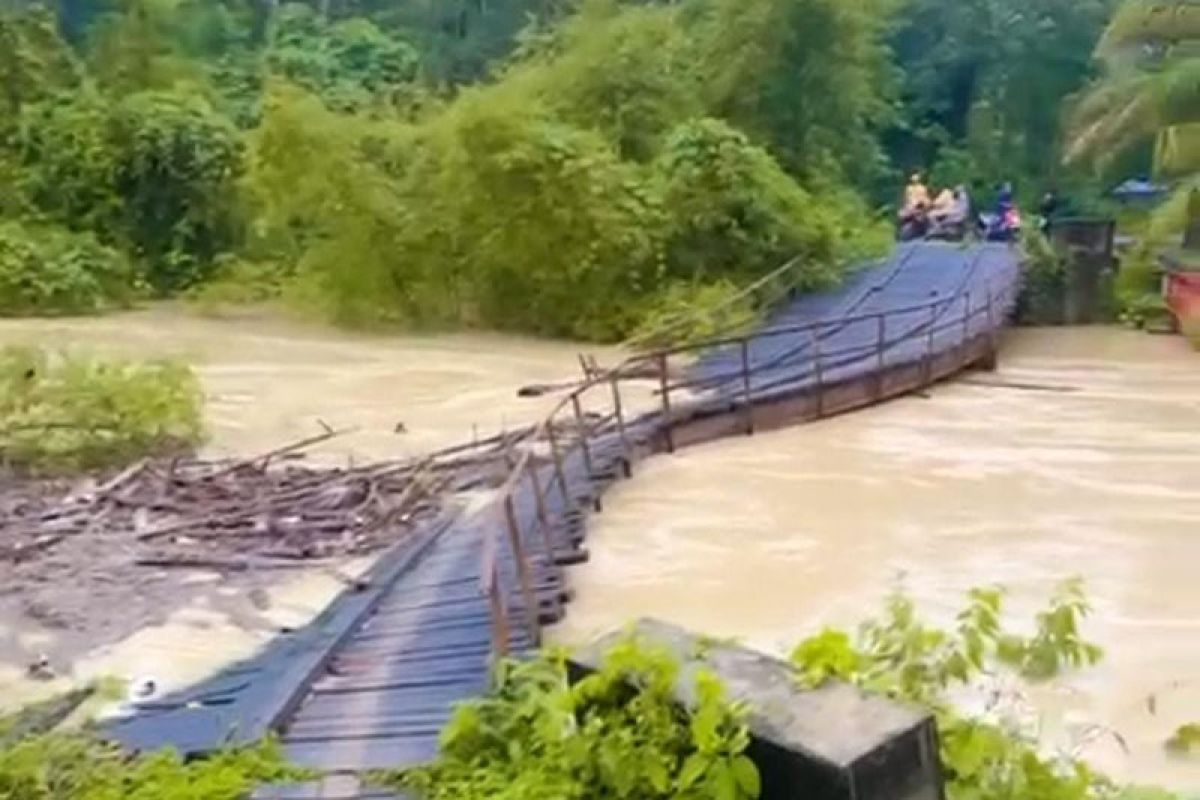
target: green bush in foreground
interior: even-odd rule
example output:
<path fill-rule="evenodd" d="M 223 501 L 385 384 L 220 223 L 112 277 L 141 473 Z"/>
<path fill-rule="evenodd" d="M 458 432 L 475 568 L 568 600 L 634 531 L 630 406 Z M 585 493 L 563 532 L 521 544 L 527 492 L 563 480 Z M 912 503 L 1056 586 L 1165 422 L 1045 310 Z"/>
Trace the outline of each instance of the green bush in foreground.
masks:
<path fill-rule="evenodd" d="M 966 687 L 984 689 L 1006 671 L 1028 680 L 1045 680 L 1071 668 L 1095 664 L 1102 657 L 1099 648 L 1083 640 L 1078 629 L 1089 611 L 1079 580 L 1064 582 L 1045 610 L 1036 616 L 1033 636 L 1022 637 L 1001 628 L 1002 589 L 972 589 L 952 631 L 931 627 L 917 618 L 912 602 L 901 594 L 892 599 L 883 617 L 865 623 L 856 637 L 839 630 L 827 630 L 801 643 L 791 655 L 803 682 L 812 687 L 834 678 L 851 682 L 868 690 L 931 708 L 937 717 L 948 799 L 955 800 L 1169 800 L 1174 796 L 1160 790 L 1117 786 L 1072 757 L 1050 757 L 1040 750 L 1036 733 L 1009 721 L 1002 700 L 983 717 L 965 716 L 952 706 L 950 692 Z"/>
<path fill-rule="evenodd" d="M 202 439 L 202 393 L 198 379 L 188 367 L 169 361 L 134 362 L 68 354 L 51 354 L 37 349 L 12 347 L 0 350 L 0 467 L 27 473 L 57 473 L 114 466 L 146 456 L 188 448 Z"/>
<path fill-rule="evenodd" d="M 185 762 L 175 753 L 167 751 L 133 758 L 85 733 L 45 735 L 26 739 L 0 751 L 0 796 L 8 800 L 242 800 L 260 783 L 291 779 L 301 776 L 299 771 L 286 765 L 277 745 L 268 742 L 250 749 L 225 752 L 201 761 Z"/>
<path fill-rule="evenodd" d="M 127 260 L 118 252 L 101 244 L 91 234 L 77 234 L 58 227 L 26 224 L 11 221 L 0 223 L 0 316 L 79 314 L 100 312 L 129 305 L 135 290 L 133 273 Z"/>
<path fill-rule="evenodd" d="M 715 674 L 696 673 L 696 706 L 689 714 L 674 701 L 680 667 L 669 653 L 634 638 L 613 647 L 599 671 L 571 685 L 563 653 L 547 652 L 532 661 L 502 663 L 494 693 L 460 707 L 442 733 L 442 754 L 432 766 L 412 771 L 372 775 L 370 780 L 414 792 L 427 800 L 750 800 L 760 795 L 760 775 L 745 754 L 749 741 L 745 706 L 729 700 Z M 1099 659 L 1099 649 L 1080 638 L 1080 623 L 1089 611 L 1079 581 L 1066 582 L 1035 620 L 1031 636 L 1016 635 L 1001 628 L 1002 589 L 974 589 L 951 630 L 922 623 L 909 599 L 896 595 L 880 618 L 866 622 L 857 634 L 828 629 L 799 644 L 792 656 L 798 682 L 811 687 L 836 678 L 900 700 L 931 708 L 937 716 L 948 799 L 953 800 L 1176 800 L 1175 794 L 1155 788 L 1119 787 L 1071 756 L 1049 756 L 1040 749 L 1035 733 L 1010 721 L 1003 690 L 982 716 L 970 717 L 954 709 L 949 695 L 965 687 L 992 692 L 1003 672 L 1038 681 Z M 234 800 L 258 783 L 301 779 L 304 775 L 284 765 L 273 742 L 187 764 L 168 753 L 129 759 L 85 734 L 49 734 L 5 742 L 5 720 L 0 717 L 0 797 L 13 800 Z M 1200 725 L 1186 725 L 1164 746 L 1182 754 L 1200 743 Z"/>
<path fill-rule="evenodd" d="M 392 777 L 390 782 L 415 790 L 430 800 L 486 800 L 625 798 L 644 800 L 748 800 L 759 796 L 760 782 L 756 766 L 743 754 L 750 741 L 741 705 L 729 703 L 716 676 L 702 673 L 696 676 L 698 703 L 691 716 L 672 699 L 679 666 L 669 654 L 632 639 L 610 650 L 600 670 L 575 684 L 569 683 L 564 657 L 555 653 L 527 663 L 505 665 L 495 695 L 461 707 L 442 734 L 442 757 L 430 768 Z"/>

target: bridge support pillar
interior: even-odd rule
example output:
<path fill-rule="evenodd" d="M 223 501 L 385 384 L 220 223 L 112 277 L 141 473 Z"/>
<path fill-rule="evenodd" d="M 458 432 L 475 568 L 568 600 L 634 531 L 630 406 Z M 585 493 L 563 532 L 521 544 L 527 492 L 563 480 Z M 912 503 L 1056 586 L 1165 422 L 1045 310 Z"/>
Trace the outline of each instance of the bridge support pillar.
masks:
<path fill-rule="evenodd" d="M 752 741 L 746 753 L 760 771 L 762 800 L 941 800 L 945 797 L 935 720 L 929 712 L 866 694 L 847 684 L 831 683 L 815 690 L 800 690 L 792 667 L 784 661 L 734 645 L 707 642 L 690 632 L 653 620 L 639 620 L 632 632 L 623 630 L 605 637 L 575 655 L 568 668 L 574 681 L 602 667 L 607 649 L 631 636 L 667 650 L 680 662 L 674 697 L 686 708 L 696 707 L 695 675 L 703 671 L 717 674 L 734 700 L 746 703 L 753 710 L 748 720 Z"/>

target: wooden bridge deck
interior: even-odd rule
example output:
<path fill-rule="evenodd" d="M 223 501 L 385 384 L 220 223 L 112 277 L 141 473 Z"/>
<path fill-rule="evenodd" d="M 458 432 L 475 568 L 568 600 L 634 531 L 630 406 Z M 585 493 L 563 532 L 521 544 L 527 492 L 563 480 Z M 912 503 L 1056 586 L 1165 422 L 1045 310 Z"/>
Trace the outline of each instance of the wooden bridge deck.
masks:
<path fill-rule="evenodd" d="M 722 436 L 772 428 L 868 405 L 918 388 L 994 358 L 996 337 L 1015 304 L 1019 275 L 1016 252 L 1004 245 L 917 244 L 900 247 L 889 260 L 858 273 L 838 291 L 801 297 L 780 310 L 760 331 L 709 346 L 653 354 L 638 361 L 660 364 L 659 409 L 636 416 L 621 408 L 621 375 L 599 379 L 575 392 L 524 448 L 507 484 L 482 512 L 445 518 L 383 557 L 361 591 L 349 591 L 309 628 L 279 639 L 263 653 L 182 694 L 141 706 L 135 715 L 110 725 L 107 732 L 128 746 L 141 749 L 172 745 L 189 754 L 278 734 L 296 763 L 333 773 L 419 764 L 435 756 L 438 733 L 455 703 L 485 692 L 492 658 L 535 648 L 543 625 L 560 619 L 570 595 L 565 568 L 586 558 L 583 546 L 589 510 L 598 506 L 605 489 L 645 456 Z M 309 787 L 263 797 L 321 797 L 319 788 Z M 377 797 L 343 790 L 339 797 Z"/>

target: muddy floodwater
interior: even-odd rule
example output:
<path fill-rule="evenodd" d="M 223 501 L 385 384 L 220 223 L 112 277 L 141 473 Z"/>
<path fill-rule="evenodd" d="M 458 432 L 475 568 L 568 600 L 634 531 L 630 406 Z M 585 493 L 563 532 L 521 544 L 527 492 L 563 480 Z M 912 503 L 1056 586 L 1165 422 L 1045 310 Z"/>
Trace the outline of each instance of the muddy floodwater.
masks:
<path fill-rule="evenodd" d="M 947 621 L 972 586 L 1004 583 L 1014 620 L 1029 619 L 1061 578 L 1082 575 L 1095 608 L 1084 632 L 1107 649 L 1103 665 L 1030 693 L 1034 719 L 1061 746 L 1080 746 L 1084 755 L 1119 778 L 1200 789 L 1200 761 L 1168 758 L 1162 744 L 1179 724 L 1200 721 L 1200 357 L 1181 340 L 1108 329 L 1018 331 L 1007 338 L 999 373 L 973 375 L 916 397 L 805 427 L 724 442 L 649 461 L 610 494 L 589 538 L 592 561 L 571 574 L 579 596 L 555 636 L 571 643 L 645 614 L 781 652 L 824 625 L 852 625 L 879 609 L 887 593 L 901 584 L 932 619 Z M 1100 734 L 1089 725 L 1105 726 L 1121 736 Z"/>
<path fill-rule="evenodd" d="M 32 343 L 137 357 L 169 356 L 193 364 L 205 383 L 211 455 L 252 455 L 321 432 L 320 422 L 355 431 L 319 449 L 323 459 L 388 458 L 420 454 L 469 440 L 476 430 L 481 438 L 536 419 L 557 398 L 520 399 L 515 392 L 521 385 L 577 378 L 579 345 L 492 334 L 412 335 L 358 335 L 271 319 L 208 319 L 164 307 L 107 317 L 59 320 L 0 320 L 0 344 Z M 606 364 L 614 352 L 592 346 L 581 346 Z"/>
<path fill-rule="evenodd" d="M 806 427 L 730 440 L 645 462 L 607 497 L 590 539 L 592 562 L 571 572 L 578 598 L 554 636 L 570 643 L 647 614 L 780 652 L 825 624 L 852 625 L 878 609 L 887 592 L 902 584 L 933 619 L 947 620 L 969 587 L 1000 582 L 1009 588 L 1012 616 L 1028 619 L 1057 581 L 1083 575 L 1096 610 L 1085 631 L 1108 650 L 1103 666 L 1031 692 L 1029 699 L 1043 727 L 1060 742 L 1079 743 L 1087 726 L 1102 725 L 1121 736 L 1102 735 L 1083 746 L 1083 754 L 1121 778 L 1200 788 L 1200 763 L 1169 759 L 1161 744 L 1179 724 L 1200 720 L 1200 359 L 1180 340 L 1106 329 L 1015 332 L 1007 340 L 999 373 L 971 375 L 929 393 Z M 519 385 L 556 382 L 578 374 L 576 345 L 488 335 L 362 336 L 262 319 L 208 320 L 161 308 L 99 319 L 0 321 L 0 344 L 25 342 L 137 356 L 169 355 L 194 363 L 205 384 L 211 455 L 253 455 L 316 433 L 321 423 L 357 431 L 323 446 L 315 457 L 329 462 L 414 455 L 537 420 L 557 398 L 517 399 Z M 165 689 L 196 680 L 263 645 L 282 625 L 302 625 L 342 588 L 344 577 L 367 566 L 363 560 L 328 568 L 231 583 L 214 573 L 147 574 L 157 593 L 167 584 L 179 598 L 139 623 L 133 636 L 46 629 L 19 612 L 20 599 L 0 594 L 0 708 L 97 676 L 152 677 Z M 51 654 L 64 677 L 50 685 L 30 685 L 22 666 L 41 651 Z M 616 360 L 613 352 L 588 348 L 605 363 Z M 130 611 L 97 609 L 97 619 Z"/>

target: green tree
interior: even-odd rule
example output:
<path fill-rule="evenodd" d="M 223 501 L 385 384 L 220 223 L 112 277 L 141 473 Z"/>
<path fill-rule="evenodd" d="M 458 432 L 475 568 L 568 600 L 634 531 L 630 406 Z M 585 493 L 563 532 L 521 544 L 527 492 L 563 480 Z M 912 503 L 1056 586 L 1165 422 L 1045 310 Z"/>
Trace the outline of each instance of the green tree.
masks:
<path fill-rule="evenodd" d="M 833 183 L 848 178 L 857 186 L 866 186 L 876 179 L 885 160 L 876 134 L 890 118 L 889 96 L 892 75 L 884 36 L 893 9 L 890 0 L 710 0 L 697 12 L 696 45 L 691 60 L 703 88 L 709 114 L 726 119 L 766 143 L 789 170 L 805 179 Z"/>
<path fill-rule="evenodd" d="M 234 244 L 233 192 L 241 165 L 241 141 L 232 124 L 214 111 L 203 97 L 186 91 L 137 92 L 115 102 L 84 90 L 76 95 L 31 107 L 23 116 L 16 148 L 24 168 L 20 184 L 36 211 L 75 229 L 90 229 L 105 241 L 124 247 L 139 261 L 149 284 L 162 293 L 182 288 L 203 277 L 214 255 Z"/>
<path fill-rule="evenodd" d="M 88 52 L 89 71 L 105 90 L 119 94 L 151 89 L 168 89 L 182 82 L 203 83 L 203 72 L 200 66 L 186 58 L 172 29 L 178 8 L 175 0 L 120 0 L 114 10 L 100 16 L 90 29 Z"/>
<path fill-rule="evenodd" d="M 935 0 L 908 0 L 898 16 L 899 24 L 892 41 L 901 76 L 902 113 L 898 125 L 888 134 L 888 147 L 901 168 L 936 168 L 938 181 L 993 184 L 1001 180 L 1051 182 L 1061 168 L 1057 157 L 1063 101 L 1083 86 L 1091 75 L 1092 50 L 1108 16 L 1111 0 L 964 0 L 955 4 Z"/>
<path fill-rule="evenodd" d="M 272 44 L 266 55 L 270 73 L 284 77 L 320 95 L 327 105 L 338 110 L 351 110 L 368 106 L 375 99 L 387 97 L 412 81 L 416 74 L 419 57 L 414 48 L 404 41 L 387 35 L 366 18 L 356 17 L 331 23 L 304 5 L 289 2 L 278 14 Z"/>
<path fill-rule="evenodd" d="M 58 92 L 72 90 L 81 81 L 81 71 L 75 55 L 58 33 L 56 16 L 39 4 L 13 9 L 0 9 L 0 97 L 4 102 L 3 115 L 0 124 L 0 131 L 15 119 L 25 104 L 42 100 Z"/>
<path fill-rule="evenodd" d="M 656 163 L 668 217 L 668 265 L 671 278 L 693 280 L 728 278 L 741 283 L 774 269 L 793 257 L 802 263 L 801 279 L 810 288 L 826 284 L 836 276 L 835 261 L 840 252 L 835 216 L 852 209 L 818 201 L 785 173 L 765 150 L 750 143 L 746 136 L 719 120 L 706 119 L 680 124 L 671 134 Z"/>

